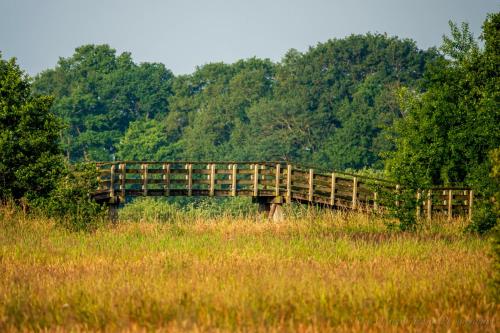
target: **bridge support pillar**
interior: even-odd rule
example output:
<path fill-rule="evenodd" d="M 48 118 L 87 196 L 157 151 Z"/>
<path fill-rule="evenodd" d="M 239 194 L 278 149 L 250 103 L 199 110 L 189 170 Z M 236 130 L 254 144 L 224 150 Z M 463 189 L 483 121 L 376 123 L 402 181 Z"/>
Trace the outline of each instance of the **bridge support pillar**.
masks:
<path fill-rule="evenodd" d="M 281 203 L 272 203 L 270 209 L 268 218 L 273 221 L 276 222 L 280 222 L 284 220 L 284 211 Z"/>
<path fill-rule="evenodd" d="M 280 196 L 276 197 L 253 197 L 252 201 L 259 205 L 258 211 L 266 214 L 268 219 L 275 222 L 279 222 L 284 220 L 284 213 L 282 205 L 283 205 L 283 198 Z"/>
<path fill-rule="evenodd" d="M 108 218 L 111 223 L 115 224 L 118 220 L 118 205 L 115 205 L 113 204 L 108 206 Z"/>
<path fill-rule="evenodd" d="M 114 224 L 118 221 L 118 209 L 120 201 L 119 197 L 112 197 L 107 204 L 108 214 L 108 220 Z"/>

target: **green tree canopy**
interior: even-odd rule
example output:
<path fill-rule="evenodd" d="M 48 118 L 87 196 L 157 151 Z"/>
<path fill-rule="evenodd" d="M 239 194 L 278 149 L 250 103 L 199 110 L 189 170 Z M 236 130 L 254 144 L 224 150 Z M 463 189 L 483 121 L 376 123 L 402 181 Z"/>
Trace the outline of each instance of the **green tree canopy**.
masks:
<path fill-rule="evenodd" d="M 418 49 L 413 41 L 377 34 L 353 35 L 343 39 L 334 39 L 311 48 L 305 54 L 290 49 L 277 68 L 272 97 L 261 101 L 249 110 L 250 124 L 241 130 L 247 141 L 243 146 L 260 158 L 275 159 L 290 159 L 296 161 L 312 163 L 331 169 L 360 168 L 368 166 L 376 166 L 380 158 L 378 154 L 390 144 L 384 140 L 383 133 L 384 128 L 391 125 L 401 114 L 393 93 L 394 89 L 402 84 L 417 88 L 427 64 L 437 57 L 435 50 L 423 51 Z"/>
<path fill-rule="evenodd" d="M 109 160 L 113 158 L 117 144 L 131 121 L 139 119 L 151 119 L 162 113 L 168 112 L 168 98 L 171 94 L 171 82 L 174 75 L 161 64 L 145 63 L 138 65 L 133 62 L 130 53 L 116 54 L 115 50 L 106 45 L 85 45 L 76 49 L 72 57 L 60 59 L 55 69 L 46 70 L 35 78 L 34 88 L 37 93 L 54 95 L 56 99 L 52 110 L 65 121 L 67 127 L 62 141 L 67 157 L 72 160 Z"/>
<path fill-rule="evenodd" d="M 139 161 L 152 160 L 156 161 L 175 160 L 179 155 L 179 145 L 175 143 L 171 144 L 168 139 L 169 135 L 166 128 L 165 122 L 153 119 L 147 120 L 139 120 L 131 122 L 129 127 L 119 142 L 117 156 L 119 160 L 132 160 Z"/>
<path fill-rule="evenodd" d="M 16 199 L 24 197 L 30 198 L 45 196 L 53 189 L 63 168 L 62 158 L 58 144 L 59 134 L 62 127 L 60 121 L 50 110 L 53 99 L 47 96 L 41 96 L 35 97 L 31 95 L 31 87 L 27 75 L 19 68 L 14 59 L 8 61 L 1 59 L 0 53 L 0 198 L 5 199 L 10 197 Z"/>
<path fill-rule="evenodd" d="M 395 92 L 402 85 L 421 92 L 420 85 L 426 66 L 440 58 L 435 50 L 423 51 L 418 49 L 413 41 L 379 34 L 366 34 L 331 40 L 310 48 L 307 52 L 289 51 L 280 63 L 254 58 L 239 61 L 232 64 L 214 63 L 201 66 L 192 74 L 175 77 L 160 64 L 134 64 L 128 52 L 117 56 L 114 50 L 105 45 L 98 46 L 90 45 L 79 47 L 71 58 L 61 58 L 55 69 L 45 71 L 35 79 L 36 92 L 53 94 L 57 97 L 52 110 L 64 119 L 68 127 L 63 136 L 63 146 L 69 159 L 111 160 L 116 154 L 117 158 L 224 160 L 284 159 L 304 163 L 312 163 L 330 169 L 381 167 L 380 152 L 392 148 L 384 133 L 402 115 Z"/>
<path fill-rule="evenodd" d="M 451 22 L 451 37 L 445 37 L 442 50 L 447 59 L 441 58 L 426 74 L 424 87 L 426 92 L 420 93 L 407 89 L 401 91 L 404 116 L 396 125 L 393 138 L 396 150 L 390 154 L 386 164 L 388 169 L 399 182 L 415 188 L 433 184 L 451 185 L 456 184 L 472 186 L 479 196 L 489 197 L 496 191 L 488 176 L 491 168 L 491 161 L 488 157 L 490 151 L 500 146 L 500 132 L 497 127 L 500 122 L 500 81 L 498 75 L 499 64 L 500 14 L 488 15 L 481 37 L 485 44 L 480 48 L 469 31 L 467 23 L 459 27 Z"/>
<path fill-rule="evenodd" d="M 213 63 L 200 67 L 192 74 L 175 78 L 169 104 L 169 113 L 161 118 L 165 125 L 163 132 L 167 137 L 166 145 L 173 145 L 171 150 L 178 159 L 278 160 L 283 159 L 317 164 L 326 168 L 337 169 L 380 166 L 380 152 L 392 146 L 383 133 L 402 114 L 394 91 L 403 84 L 418 90 L 426 65 L 439 56 L 434 50 L 420 51 L 413 41 L 379 35 L 367 34 L 332 40 L 316 46 L 303 53 L 291 49 L 279 64 L 255 58 L 239 61 L 233 64 Z M 155 156 L 155 152 L 150 152 L 150 157 Z"/>
<path fill-rule="evenodd" d="M 405 183 L 414 182 L 432 184 L 462 184 L 475 185 L 488 169 L 488 151 L 500 146 L 500 132 L 497 127 L 500 120 L 500 110 L 498 106 L 500 82 L 498 76 L 498 49 L 489 44 L 498 40 L 498 27 L 500 15 L 491 15 L 485 23 L 482 38 L 485 42 L 485 47 L 481 50 L 478 45 L 470 42 L 472 38 L 465 23 L 460 30 L 456 25 L 451 24 L 452 32 L 451 38 L 445 38 L 442 50 L 449 53 L 445 54 L 449 59 L 443 58 L 426 72 L 425 93 L 420 93 L 407 89 L 401 91 L 403 108 L 405 115 L 397 124 L 394 140 L 397 150 L 390 154 L 391 158 L 387 162 L 387 166 L 398 179 Z"/>

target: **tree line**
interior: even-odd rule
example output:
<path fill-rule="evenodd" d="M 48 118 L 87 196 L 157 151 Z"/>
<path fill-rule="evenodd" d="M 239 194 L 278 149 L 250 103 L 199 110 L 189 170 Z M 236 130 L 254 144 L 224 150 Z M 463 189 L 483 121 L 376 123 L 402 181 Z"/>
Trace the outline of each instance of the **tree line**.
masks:
<path fill-rule="evenodd" d="M 500 146 L 499 115 L 498 47 L 500 14 L 487 16 L 479 43 L 469 31 L 466 23 L 460 26 L 451 23 L 451 35 L 444 38 L 442 47 L 420 50 L 412 40 L 378 34 L 354 35 L 317 44 L 303 53 L 291 48 L 279 62 L 256 58 L 241 60 L 232 64 L 212 63 L 197 67 L 192 74 L 176 76 L 161 63 L 135 63 L 130 53 L 117 54 L 109 45 L 85 45 L 77 48 L 72 56 L 60 59 L 56 66 L 30 79 L 13 60 L 0 60 L 0 177 L 2 198 L 34 198 L 47 196 L 59 186 L 61 175 L 69 177 L 68 166 L 80 161 L 131 160 L 282 160 L 338 170 L 370 169 L 372 173 L 382 173 L 411 189 L 434 185 L 471 185 L 484 200 L 483 220 L 487 229 L 497 223 L 492 199 L 499 188 L 489 175 L 495 162 L 494 151 Z"/>
<path fill-rule="evenodd" d="M 197 160 L 287 160 L 313 163 L 324 167 L 338 169 L 382 166 L 379 155 L 391 145 L 384 136 L 384 130 L 402 115 L 394 92 L 396 87 L 405 86 L 419 91 L 425 68 L 440 57 L 434 49 L 423 51 L 418 49 L 414 42 L 378 34 L 367 34 L 332 40 L 310 48 L 307 52 L 289 51 L 278 64 L 266 59 L 251 58 L 231 64 L 213 63 L 198 67 L 194 73 L 175 77 L 163 64 L 134 63 L 129 53 L 118 54 L 107 45 L 87 45 L 76 49 L 74 56 L 60 59 L 56 67 L 43 72 L 34 79 L 33 89 L 36 94 L 56 96 L 52 110 L 67 124 L 61 139 L 66 156 L 72 161 L 125 159 L 154 160 L 188 159 Z"/>

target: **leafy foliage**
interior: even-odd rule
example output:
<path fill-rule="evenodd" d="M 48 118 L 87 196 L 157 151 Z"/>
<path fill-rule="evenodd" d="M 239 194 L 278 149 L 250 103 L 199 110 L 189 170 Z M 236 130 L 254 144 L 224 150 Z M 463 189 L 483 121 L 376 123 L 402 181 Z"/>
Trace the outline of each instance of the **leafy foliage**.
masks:
<path fill-rule="evenodd" d="M 58 220 L 64 226 L 72 230 L 90 230 L 103 219 L 105 211 L 104 207 L 92 200 L 90 195 L 97 187 L 97 177 L 95 165 L 91 163 L 81 163 L 73 165 L 67 165 L 64 174 L 62 174 L 55 188 L 51 193 L 49 198 L 39 200 L 37 205 L 42 212 Z"/>
<path fill-rule="evenodd" d="M 444 39 L 442 50 L 448 59 L 441 58 L 429 68 L 425 75 L 424 94 L 407 89 L 401 89 L 402 106 L 405 116 L 396 123 L 393 139 L 396 150 L 390 153 L 385 165 L 396 180 L 410 189 L 424 188 L 433 184 L 472 186 L 477 196 L 473 229 L 482 232 L 488 230 L 496 223 L 489 200 L 498 186 L 489 181 L 488 173 L 491 168 L 488 152 L 500 146 L 500 133 L 497 126 L 500 121 L 500 110 L 498 106 L 500 82 L 498 76 L 499 55 L 498 50 L 500 14 L 489 15 L 484 25 L 482 38 L 486 44 L 483 50 L 475 43 L 466 23 L 459 28 L 450 22 L 452 36 Z"/>
<path fill-rule="evenodd" d="M 293 50 L 286 55 L 277 75 L 276 95 L 279 103 L 270 103 L 276 105 L 281 112 L 269 112 L 269 122 L 277 127 L 274 134 L 285 140 L 284 157 L 295 160 L 306 161 L 331 169 L 359 168 L 376 166 L 379 159 L 379 153 L 385 145 L 382 133 L 385 127 L 390 125 L 400 114 L 399 108 L 391 91 L 401 84 L 415 86 L 422 76 L 426 63 L 435 56 L 432 50 L 428 52 L 418 50 L 413 41 L 368 34 L 363 36 L 354 35 L 341 40 L 335 39 L 316 46 L 303 55 Z M 263 135 L 261 140 L 265 142 L 268 137 Z M 293 137 L 294 141 L 285 141 L 289 137 Z M 263 107 L 260 114 L 268 111 Z"/>
<path fill-rule="evenodd" d="M 234 136 L 238 135 L 241 127 L 247 126 L 248 122 L 247 109 L 259 100 L 271 94 L 274 77 L 275 66 L 268 60 L 260 60 L 256 58 L 238 62 L 232 65 L 218 64 L 210 64 L 198 69 L 193 75 L 182 79 L 181 84 L 175 88 L 171 114 L 166 120 L 169 128 L 175 127 L 172 120 L 184 119 L 185 126 L 178 141 L 182 150 L 181 154 L 183 158 L 204 160 L 209 159 L 236 159 L 242 156 L 240 142 Z M 250 155 L 245 158 L 252 159 Z"/>
<path fill-rule="evenodd" d="M 61 123 L 50 110 L 53 99 L 47 96 L 32 97 L 31 88 L 27 75 L 19 68 L 14 59 L 7 61 L 0 58 L 0 199 L 12 198 L 16 200 L 25 197 L 29 200 L 35 197 L 46 197 L 54 187 L 63 166 L 58 140 Z"/>
<path fill-rule="evenodd" d="M 363 36 L 353 36 L 340 40 L 333 40 L 320 44 L 303 54 L 295 50 L 290 50 L 279 64 L 274 65 L 268 61 L 253 59 L 238 62 L 232 65 L 210 64 L 199 68 L 194 74 L 180 78 L 174 84 L 174 94 L 171 99 L 169 114 L 166 118 L 167 130 L 172 139 L 179 143 L 179 156 L 184 158 L 250 160 L 262 159 L 271 160 L 292 160 L 296 162 L 307 162 L 331 169 L 358 168 L 380 165 L 379 153 L 390 145 L 382 133 L 401 115 L 394 91 L 398 85 L 417 86 L 427 63 L 437 56 L 433 50 L 426 52 L 418 50 L 413 41 L 368 34 Z"/>
<path fill-rule="evenodd" d="M 36 77 L 34 87 L 36 92 L 56 96 L 53 110 L 67 125 L 62 142 L 67 158 L 74 161 L 83 160 L 111 160 L 116 152 L 116 146 L 131 121 L 139 119 L 153 119 L 157 114 L 168 110 L 168 98 L 171 93 L 171 83 L 173 74 L 161 64 L 146 63 L 137 65 L 133 62 L 130 53 L 115 54 L 115 50 L 106 45 L 85 45 L 76 49 L 73 57 L 60 59 L 55 69 L 46 70 Z"/>
<path fill-rule="evenodd" d="M 180 149 L 178 144 L 170 144 L 169 137 L 165 122 L 154 119 L 148 120 L 139 120 L 131 122 L 128 128 L 121 139 L 117 147 L 118 148 L 117 157 L 121 160 L 152 160 L 156 161 L 167 160 L 173 160 L 178 156 Z"/>
<path fill-rule="evenodd" d="M 121 159 L 144 159 L 249 160 L 262 159 L 307 162 L 331 169 L 380 167 L 380 152 L 393 147 L 383 134 L 401 114 L 394 90 L 402 85 L 417 89 L 427 64 L 438 57 L 434 50 L 420 51 L 413 41 L 377 34 L 366 34 L 331 40 L 311 48 L 305 54 L 291 49 L 279 64 L 256 58 L 239 61 L 233 64 L 213 63 L 198 68 L 193 74 L 175 77 L 160 64 L 133 64 L 129 53 L 115 55 L 115 51 L 106 45 L 88 45 L 77 48 L 73 57 L 60 59 L 56 68 L 44 72 L 35 79 L 36 92 L 55 94 L 56 100 L 53 109 L 69 125 L 62 141 L 67 157 L 72 160 L 110 160 L 116 156 Z"/>

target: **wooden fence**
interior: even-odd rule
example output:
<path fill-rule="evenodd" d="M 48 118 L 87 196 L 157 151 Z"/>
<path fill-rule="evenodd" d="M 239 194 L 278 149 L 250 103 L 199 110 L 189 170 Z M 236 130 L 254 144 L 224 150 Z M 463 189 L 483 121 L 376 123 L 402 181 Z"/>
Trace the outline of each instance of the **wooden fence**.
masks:
<path fill-rule="evenodd" d="M 383 210 L 388 200 L 380 197 L 385 193 L 395 193 L 395 205 L 399 204 L 397 195 L 399 186 L 389 181 L 340 172 L 327 173 L 280 162 L 130 162 L 97 163 L 99 188 L 93 195 L 96 200 L 103 202 L 124 202 L 128 196 L 210 196 L 215 197 L 248 196 L 256 198 L 273 200 L 278 203 L 280 198 L 286 202 L 297 201 L 305 203 L 324 205 L 329 207 L 355 210 L 374 211 Z M 437 188 L 415 194 L 421 203 L 416 209 L 419 216 L 430 218 L 435 214 L 444 214 L 450 218 L 454 216 L 470 216 L 472 211 L 473 192 L 466 188 Z"/>

